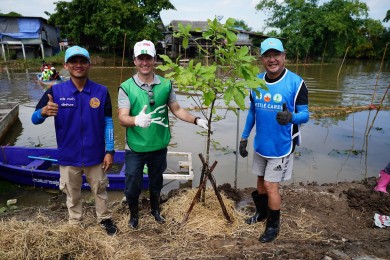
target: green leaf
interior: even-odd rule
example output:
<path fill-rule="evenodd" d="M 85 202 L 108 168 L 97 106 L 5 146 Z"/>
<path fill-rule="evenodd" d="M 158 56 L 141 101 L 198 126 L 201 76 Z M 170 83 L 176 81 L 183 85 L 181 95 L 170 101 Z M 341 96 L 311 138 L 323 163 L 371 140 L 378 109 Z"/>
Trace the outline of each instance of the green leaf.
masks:
<path fill-rule="evenodd" d="M 166 55 L 159 55 L 161 59 L 162 58 L 164 61 L 164 62 L 168 63 L 172 63 L 172 60 Z"/>
<path fill-rule="evenodd" d="M 228 18 L 225 23 L 226 28 L 227 27 L 231 27 L 234 26 L 234 25 L 236 21 L 234 18 Z"/>
<path fill-rule="evenodd" d="M 228 30 L 226 31 L 226 35 L 229 41 L 232 42 L 236 42 L 237 40 L 237 35 L 234 33 Z"/>

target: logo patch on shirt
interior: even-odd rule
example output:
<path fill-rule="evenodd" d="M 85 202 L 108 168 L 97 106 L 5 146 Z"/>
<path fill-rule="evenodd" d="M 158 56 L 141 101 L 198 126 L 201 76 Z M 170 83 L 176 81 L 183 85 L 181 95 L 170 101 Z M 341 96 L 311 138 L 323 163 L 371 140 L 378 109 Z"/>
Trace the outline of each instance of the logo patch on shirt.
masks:
<path fill-rule="evenodd" d="M 268 103 L 269 102 L 271 101 L 271 95 L 272 94 L 268 93 L 266 95 L 265 93 L 264 100 L 264 101 Z"/>
<path fill-rule="evenodd" d="M 282 101 L 282 97 L 281 94 L 276 94 L 275 96 L 274 94 L 273 101 L 276 103 L 280 103 Z"/>
<path fill-rule="evenodd" d="M 100 105 L 100 100 L 97 98 L 91 98 L 89 104 L 90 102 L 90 106 L 93 108 L 98 108 Z"/>

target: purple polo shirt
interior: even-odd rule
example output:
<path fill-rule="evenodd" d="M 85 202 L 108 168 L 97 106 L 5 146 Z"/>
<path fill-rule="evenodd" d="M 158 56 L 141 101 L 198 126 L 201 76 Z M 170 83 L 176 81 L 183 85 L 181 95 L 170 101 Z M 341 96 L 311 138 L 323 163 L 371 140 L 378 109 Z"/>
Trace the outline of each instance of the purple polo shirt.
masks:
<path fill-rule="evenodd" d="M 48 89 L 45 94 L 36 107 L 37 110 L 45 106 L 48 100 L 47 94 L 52 94 L 55 103 L 59 106 L 58 114 L 55 118 L 56 137 L 59 155 L 59 164 L 67 166 L 92 166 L 102 163 L 105 153 L 105 116 L 112 117 L 112 109 L 110 97 L 107 88 L 90 80 L 87 81 L 82 91 L 78 90 L 71 80 L 69 80 L 63 83 L 55 85 Z"/>

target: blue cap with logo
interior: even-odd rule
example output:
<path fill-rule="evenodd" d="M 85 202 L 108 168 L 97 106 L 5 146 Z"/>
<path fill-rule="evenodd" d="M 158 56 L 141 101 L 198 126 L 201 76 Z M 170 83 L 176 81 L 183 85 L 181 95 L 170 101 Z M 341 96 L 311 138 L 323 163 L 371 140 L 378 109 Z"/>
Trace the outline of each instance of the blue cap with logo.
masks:
<path fill-rule="evenodd" d="M 85 49 L 79 46 L 74 46 L 69 48 L 68 48 L 65 53 L 65 63 L 72 57 L 77 56 L 81 56 L 85 58 L 90 62 L 90 57 L 89 52 Z"/>
<path fill-rule="evenodd" d="M 266 51 L 267 51 L 271 49 L 278 50 L 276 51 L 284 52 L 284 48 L 282 43 L 279 39 L 273 38 L 268 38 L 262 42 L 260 46 L 260 52 L 262 56 Z"/>

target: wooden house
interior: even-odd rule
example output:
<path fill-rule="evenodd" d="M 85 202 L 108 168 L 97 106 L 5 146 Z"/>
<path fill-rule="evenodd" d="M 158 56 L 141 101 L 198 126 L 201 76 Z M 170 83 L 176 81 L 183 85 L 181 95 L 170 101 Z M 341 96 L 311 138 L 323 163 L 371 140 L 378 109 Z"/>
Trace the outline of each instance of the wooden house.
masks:
<path fill-rule="evenodd" d="M 166 32 L 163 34 L 165 35 L 164 40 L 160 42 L 159 47 L 162 51 L 157 53 L 163 53 L 171 57 L 180 57 L 185 60 L 192 57 L 195 57 L 199 54 L 197 46 L 194 41 L 196 38 L 200 37 L 205 30 L 209 27 L 207 21 L 199 21 L 177 20 L 172 20 L 169 25 Z M 236 45 L 244 46 L 248 46 L 254 55 L 256 48 L 253 48 L 252 39 L 257 38 L 264 39 L 268 37 L 257 33 L 246 31 L 242 28 L 236 27 L 238 39 Z M 173 33 L 177 31 L 179 27 L 179 24 L 182 24 L 185 28 L 189 23 L 191 26 L 191 32 L 192 37 L 189 41 L 188 47 L 184 48 L 182 44 L 182 39 L 174 37 Z M 207 48 L 211 45 L 205 40 L 200 41 L 202 42 L 197 41 L 203 48 Z"/>
<path fill-rule="evenodd" d="M 0 46 L 1 44 L 0 52 L 4 60 L 15 58 L 21 58 L 25 59 L 30 58 L 36 58 L 40 57 L 43 59 L 48 56 L 54 55 L 60 51 L 59 40 L 60 37 L 58 29 L 48 24 L 46 19 L 39 17 L 16 17 L 0 16 Z"/>

